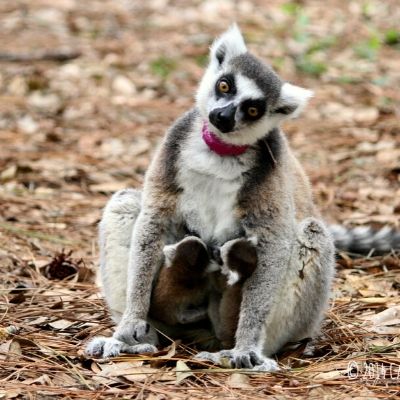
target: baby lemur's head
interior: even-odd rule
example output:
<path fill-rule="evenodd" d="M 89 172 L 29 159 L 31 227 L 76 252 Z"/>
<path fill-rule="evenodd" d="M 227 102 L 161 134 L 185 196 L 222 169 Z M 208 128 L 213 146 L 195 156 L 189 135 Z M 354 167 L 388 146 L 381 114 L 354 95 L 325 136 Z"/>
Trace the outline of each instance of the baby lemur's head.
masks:
<path fill-rule="evenodd" d="M 236 283 L 242 283 L 252 275 L 256 268 L 258 260 L 256 247 L 257 243 L 257 239 L 254 237 L 250 238 L 240 238 L 232 240 L 224 244 L 220 249 L 220 256 L 222 263 L 221 272 L 227 276 L 227 281 L 228 285 L 233 285 Z"/>
<path fill-rule="evenodd" d="M 175 244 L 164 246 L 163 252 L 165 257 L 165 266 L 171 269 L 171 272 L 179 277 L 180 274 L 184 279 L 191 278 L 197 278 L 205 274 L 209 261 L 209 255 L 206 246 L 202 240 L 193 236 L 189 236 Z"/>
<path fill-rule="evenodd" d="M 197 96 L 197 105 L 204 120 L 207 124 L 210 131 L 226 143 L 238 145 L 250 145 L 264 137 L 285 118 L 297 116 L 304 107 L 311 96 L 313 92 L 282 81 L 273 70 L 248 52 L 242 36 L 237 26 L 233 26 L 214 42 L 210 51 L 210 62 L 198 89 Z"/>

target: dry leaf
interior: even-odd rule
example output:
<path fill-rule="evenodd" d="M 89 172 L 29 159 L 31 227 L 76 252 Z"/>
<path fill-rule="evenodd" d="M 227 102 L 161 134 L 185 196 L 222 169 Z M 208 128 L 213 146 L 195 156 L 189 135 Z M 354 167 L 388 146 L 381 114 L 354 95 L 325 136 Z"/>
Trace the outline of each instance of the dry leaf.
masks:
<path fill-rule="evenodd" d="M 55 375 L 52 379 L 52 381 L 53 385 L 62 387 L 65 386 L 69 386 L 69 387 L 77 384 L 77 380 L 72 377 L 72 376 L 62 372 L 59 372 L 55 374 Z"/>
<path fill-rule="evenodd" d="M 0 173 L 0 181 L 5 182 L 15 178 L 15 177 L 17 173 L 17 165 L 11 165 Z"/>
<path fill-rule="evenodd" d="M 191 371 L 187 364 L 184 361 L 178 360 L 176 364 L 175 373 L 176 371 L 176 383 L 178 384 L 180 383 L 187 378 L 194 375 Z"/>
<path fill-rule="evenodd" d="M 361 302 L 371 304 L 383 304 L 388 302 L 393 299 L 389 297 L 365 297 L 358 300 Z"/>
<path fill-rule="evenodd" d="M 316 375 L 314 377 L 315 380 L 333 380 L 340 379 L 344 377 L 344 375 L 348 374 L 348 369 L 344 369 L 346 370 L 335 370 L 327 372 L 323 372 L 319 373 Z"/>
<path fill-rule="evenodd" d="M 367 321 L 363 324 L 367 327 L 365 329 L 370 332 L 381 334 L 390 335 L 400 335 L 400 306 L 395 306 L 387 309 L 377 314 L 372 315 L 367 317 Z"/>
<path fill-rule="evenodd" d="M 25 390 L 21 388 L 21 389 L 16 388 L 14 389 L 0 390 L 0 399 L 13 399 L 21 395 L 24 391 Z"/>
<path fill-rule="evenodd" d="M 371 340 L 367 339 L 366 342 L 367 343 L 369 348 L 376 347 L 384 347 L 391 346 L 392 344 L 392 342 L 385 338 L 380 338 L 378 339 L 373 339 Z"/>
<path fill-rule="evenodd" d="M 22 350 L 19 341 L 15 339 L 12 339 L 5 342 L 0 345 L 0 360 L 10 360 L 19 358 L 22 354 Z"/>
<path fill-rule="evenodd" d="M 129 362 L 120 362 L 102 365 L 100 365 L 101 371 L 97 374 L 97 378 L 100 378 L 100 381 L 105 382 L 115 381 L 111 378 L 124 378 L 132 382 L 142 382 L 150 379 L 160 381 L 171 381 L 176 379 L 172 372 L 165 372 L 159 369 L 149 367 L 143 365 L 143 361 L 131 361 Z"/>
<path fill-rule="evenodd" d="M 44 316 L 41 316 L 29 322 L 28 321 L 28 325 L 34 326 L 35 325 L 39 326 L 47 322 L 49 318 Z"/>
<path fill-rule="evenodd" d="M 131 186 L 130 182 L 126 181 L 111 181 L 113 182 L 109 182 L 98 184 L 90 185 L 89 189 L 91 190 L 89 191 L 95 192 L 112 193 L 125 188 Z"/>
<path fill-rule="evenodd" d="M 76 323 L 75 321 L 71 321 L 63 319 L 48 323 L 48 325 L 57 330 L 62 330 L 67 329 Z"/>
<path fill-rule="evenodd" d="M 30 385 L 35 384 L 51 386 L 53 385 L 51 379 L 47 374 L 44 374 L 37 378 L 29 378 L 23 381 L 22 383 L 25 385 Z"/>
<path fill-rule="evenodd" d="M 154 355 L 157 356 L 157 359 L 170 359 L 174 357 L 176 353 L 176 343 L 175 341 L 171 343 L 171 345 L 166 349 L 168 349 L 166 354 L 160 356 Z"/>
<path fill-rule="evenodd" d="M 371 322 L 375 325 L 395 325 L 400 324 L 400 306 L 394 306 L 374 315 L 371 319 Z"/>
<path fill-rule="evenodd" d="M 234 373 L 230 374 L 227 381 L 227 385 L 232 388 L 247 388 L 251 387 L 249 378 L 247 375 L 240 373 Z"/>
<path fill-rule="evenodd" d="M 383 335 L 400 335 L 400 326 L 396 327 L 392 326 L 378 326 L 371 329 L 369 330 L 372 332 L 374 332 Z"/>

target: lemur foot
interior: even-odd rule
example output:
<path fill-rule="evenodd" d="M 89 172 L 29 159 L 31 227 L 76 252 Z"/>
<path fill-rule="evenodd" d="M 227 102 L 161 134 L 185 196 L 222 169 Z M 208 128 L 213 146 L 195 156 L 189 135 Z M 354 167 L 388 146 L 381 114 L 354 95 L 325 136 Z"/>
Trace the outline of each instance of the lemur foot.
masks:
<path fill-rule="evenodd" d="M 196 355 L 194 359 L 209 361 L 224 366 L 224 367 L 253 369 L 253 370 L 269 372 L 278 371 L 279 367 L 276 361 L 270 358 L 265 357 L 258 352 L 253 350 L 247 351 L 232 349 L 230 350 L 224 350 L 214 353 L 206 352 L 202 352 Z"/>
<path fill-rule="evenodd" d="M 141 343 L 133 345 L 129 345 L 118 340 L 112 337 L 105 337 L 99 336 L 91 340 L 87 345 L 85 351 L 87 355 L 92 356 L 104 358 L 108 358 L 115 357 L 123 353 L 136 354 L 157 352 L 157 348 L 153 345 L 144 343 Z"/>
<path fill-rule="evenodd" d="M 321 239 L 329 240 L 330 237 L 328 232 L 321 222 L 314 218 L 307 218 L 300 223 L 298 231 L 298 239 L 302 245 L 309 249 L 320 251 L 321 249 Z"/>
<path fill-rule="evenodd" d="M 154 345 L 158 344 L 158 339 L 156 331 L 150 325 L 147 321 L 140 319 L 131 319 L 126 322 L 123 320 L 119 323 L 113 336 L 116 339 L 128 345 L 135 345 L 139 343 L 145 343 Z"/>
<path fill-rule="evenodd" d="M 253 370 L 257 371 L 268 372 L 273 372 L 278 371 L 281 369 L 280 368 L 275 360 L 269 358 L 265 358 L 264 362 L 254 367 Z"/>
<path fill-rule="evenodd" d="M 194 359 L 203 361 L 207 361 L 211 362 L 215 364 L 220 364 L 220 357 L 219 353 L 221 352 L 210 352 L 204 351 L 199 353 L 194 356 Z"/>

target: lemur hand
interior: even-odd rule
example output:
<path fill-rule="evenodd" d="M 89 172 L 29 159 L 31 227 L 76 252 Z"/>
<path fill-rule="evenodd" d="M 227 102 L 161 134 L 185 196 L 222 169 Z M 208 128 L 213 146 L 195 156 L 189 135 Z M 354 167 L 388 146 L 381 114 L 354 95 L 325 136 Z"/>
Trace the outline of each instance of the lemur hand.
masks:
<path fill-rule="evenodd" d="M 152 328 L 148 322 L 142 319 L 125 319 L 123 318 L 117 327 L 115 333 L 114 331 L 113 337 L 118 340 L 129 345 L 134 345 L 140 343 L 145 343 L 155 345 L 158 343 L 156 331 Z"/>
<path fill-rule="evenodd" d="M 207 360 L 225 367 L 232 368 L 243 368 L 256 370 L 260 371 L 271 372 L 279 370 L 279 367 L 276 361 L 270 358 L 263 356 L 260 351 L 252 349 L 246 350 L 234 349 L 228 350 L 223 350 L 215 353 L 203 352 L 196 355 L 194 359 L 203 360 Z"/>
<path fill-rule="evenodd" d="M 157 349 L 154 345 L 142 343 L 142 344 L 129 345 L 118 340 L 112 337 L 107 337 L 99 336 L 92 339 L 87 345 L 85 351 L 88 356 L 92 356 L 104 358 L 109 358 L 118 356 L 122 353 L 137 354 L 157 352 Z"/>
<path fill-rule="evenodd" d="M 112 337 L 107 337 L 99 336 L 92 339 L 86 346 L 86 352 L 89 356 L 93 356 L 107 358 L 118 356 L 122 353 L 136 354 L 156 352 L 157 350 L 156 346 L 158 343 L 157 332 L 144 320 L 138 319 L 128 320 L 128 323 L 123 323 L 124 320 L 119 324 L 116 331 Z"/>

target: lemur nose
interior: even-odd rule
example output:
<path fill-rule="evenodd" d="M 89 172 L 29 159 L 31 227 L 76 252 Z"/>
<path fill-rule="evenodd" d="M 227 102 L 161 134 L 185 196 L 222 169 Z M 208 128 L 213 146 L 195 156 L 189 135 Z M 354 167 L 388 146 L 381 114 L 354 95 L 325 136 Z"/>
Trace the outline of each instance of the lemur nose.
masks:
<path fill-rule="evenodd" d="M 236 106 L 232 104 L 225 107 L 215 109 L 210 112 L 209 117 L 211 123 L 222 132 L 225 133 L 229 132 L 233 130 L 235 124 L 235 120 Z"/>

